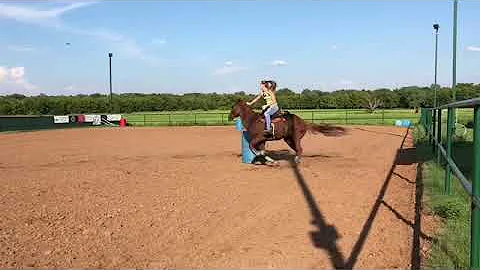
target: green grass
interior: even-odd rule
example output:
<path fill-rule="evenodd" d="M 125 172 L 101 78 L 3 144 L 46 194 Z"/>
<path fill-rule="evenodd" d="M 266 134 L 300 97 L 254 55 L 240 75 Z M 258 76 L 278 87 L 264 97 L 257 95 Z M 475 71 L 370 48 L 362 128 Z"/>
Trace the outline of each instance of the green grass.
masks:
<path fill-rule="evenodd" d="M 467 192 L 465 191 L 456 177 L 452 177 L 452 195 L 443 195 L 445 171 L 444 167 L 436 164 L 431 148 L 426 138 L 425 133 L 420 127 L 415 127 L 415 136 L 417 151 L 417 155 L 423 160 L 429 160 L 422 165 L 424 192 L 424 203 L 427 210 L 433 214 L 442 218 L 442 227 L 435 237 L 427 263 L 428 267 L 435 268 L 467 268 L 469 264 L 470 238 L 470 205 L 471 201 Z M 465 141 L 461 142 L 457 142 L 454 147 L 454 159 L 459 168 L 468 179 L 471 175 L 471 142 Z"/>
<path fill-rule="evenodd" d="M 419 114 L 415 114 L 413 110 L 403 109 L 379 110 L 373 114 L 361 109 L 357 110 L 331 109 L 321 109 L 317 110 L 287 110 L 308 121 L 312 121 L 316 123 L 345 124 L 353 125 L 357 124 L 368 125 L 394 125 L 396 120 L 403 119 L 409 119 L 415 124 L 419 118 Z M 138 126 L 184 125 L 232 125 L 235 121 L 228 121 L 228 117 L 229 111 L 216 110 L 212 111 L 186 111 L 164 112 L 148 112 L 125 114 L 123 115 L 131 125 Z"/>

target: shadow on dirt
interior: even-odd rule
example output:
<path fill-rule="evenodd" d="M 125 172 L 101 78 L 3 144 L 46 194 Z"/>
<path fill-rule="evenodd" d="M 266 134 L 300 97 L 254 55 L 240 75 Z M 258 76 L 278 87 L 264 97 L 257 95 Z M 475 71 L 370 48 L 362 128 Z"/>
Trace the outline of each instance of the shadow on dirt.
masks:
<path fill-rule="evenodd" d="M 357 127 L 353 127 L 353 129 L 359 130 L 361 131 L 373 133 L 378 134 L 394 136 L 399 137 L 403 137 L 403 135 L 387 132 L 383 132 L 378 130 L 369 130 L 365 128 Z"/>
<path fill-rule="evenodd" d="M 313 195 L 308 186 L 298 166 L 294 161 L 294 156 L 289 151 L 269 152 L 268 155 L 277 160 L 287 160 L 292 168 L 300 187 L 309 206 L 313 219 L 312 224 L 317 227 L 317 231 L 310 233 L 311 239 L 315 247 L 324 249 L 328 252 L 332 265 L 337 269 L 352 269 L 355 265 L 363 248 L 372 226 L 380 208 L 383 205 L 396 216 L 399 220 L 412 228 L 413 246 L 411 253 L 411 269 L 419 269 L 421 266 L 421 257 L 420 240 L 423 238 L 431 241 L 433 239 L 421 232 L 421 206 L 423 194 L 423 184 L 421 178 L 421 171 L 420 166 L 426 160 L 420 160 L 415 148 L 404 148 L 405 142 L 408 136 L 410 130 L 407 130 L 397 151 L 395 159 L 386 177 L 368 217 L 364 224 L 361 232 L 348 258 L 344 256 L 337 246 L 337 241 L 339 235 L 335 226 L 326 223 L 325 219 L 320 210 Z M 404 217 L 388 203 L 383 200 L 393 175 L 412 184 L 416 184 L 415 209 L 415 217 L 413 222 Z M 397 165 L 410 165 L 417 164 L 417 175 L 416 179 L 409 179 L 398 174 L 395 171 Z M 332 157 L 327 155 L 315 155 L 315 156 L 328 158 Z"/>
<path fill-rule="evenodd" d="M 287 160 L 294 172 L 297 182 L 301 189 L 308 205 L 312 216 L 312 225 L 316 226 L 318 230 L 310 232 L 310 235 L 313 245 L 317 248 L 325 249 L 328 253 L 331 261 L 335 269 L 345 269 L 344 261 L 345 263 L 344 256 L 339 249 L 336 242 L 339 237 L 337 230 L 334 225 L 327 224 L 325 219 L 320 210 L 313 195 L 304 178 L 298 166 L 294 161 L 294 155 L 287 150 L 282 151 L 270 151 L 266 154 L 276 160 Z M 319 155 L 306 155 L 302 157 L 316 157 L 329 158 L 333 156 L 319 154 Z"/>
<path fill-rule="evenodd" d="M 294 158 L 294 154 L 293 154 L 288 150 L 281 150 L 277 151 L 266 151 L 266 154 L 272 158 L 276 160 L 282 160 L 290 162 L 293 162 Z M 322 154 L 312 154 L 310 155 L 302 155 L 302 159 L 315 158 L 330 158 L 339 157 L 337 156 Z"/>

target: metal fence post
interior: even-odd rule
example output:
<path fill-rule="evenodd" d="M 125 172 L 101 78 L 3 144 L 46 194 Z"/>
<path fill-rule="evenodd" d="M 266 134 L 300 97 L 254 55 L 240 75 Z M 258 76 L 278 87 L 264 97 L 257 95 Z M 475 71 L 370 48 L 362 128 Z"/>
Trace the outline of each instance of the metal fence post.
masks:
<path fill-rule="evenodd" d="M 434 140 L 433 139 L 433 128 L 434 114 L 434 110 L 432 109 L 430 109 L 429 118 L 430 135 L 431 140 L 431 144 L 433 144 Z"/>
<path fill-rule="evenodd" d="M 426 125 L 425 114 L 425 109 L 423 108 L 421 108 L 421 114 L 420 121 L 422 126 L 426 129 Z"/>
<path fill-rule="evenodd" d="M 437 140 L 438 144 L 442 145 L 442 109 L 439 109 L 437 112 L 437 133 L 436 131 Z M 440 164 L 441 160 L 441 154 L 437 146 L 437 164 Z"/>
<path fill-rule="evenodd" d="M 478 104 L 474 109 L 474 131 L 473 135 L 474 139 L 473 146 L 473 167 L 472 190 L 472 196 L 480 196 L 480 129 L 480 107 Z M 479 269 L 480 265 L 480 209 L 475 204 L 472 199 L 471 226 L 471 240 L 470 263 L 470 268 Z"/>
<path fill-rule="evenodd" d="M 312 110 L 311 115 L 311 122 L 314 123 L 314 113 Z"/>
<path fill-rule="evenodd" d="M 429 124 L 428 113 L 429 113 L 428 109 L 425 109 L 425 120 L 427 129 L 427 133 L 429 128 Z"/>
<path fill-rule="evenodd" d="M 454 116 L 454 112 L 453 108 L 448 108 L 447 125 L 447 158 L 452 158 L 452 150 L 453 138 Z M 452 194 L 451 193 L 451 175 L 452 171 L 450 165 L 449 167 L 448 162 L 446 168 L 445 182 L 445 186 L 444 193 L 448 195 Z"/>
<path fill-rule="evenodd" d="M 345 124 L 349 123 L 348 122 L 348 109 L 345 109 Z"/>
<path fill-rule="evenodd" d="M 430 110 L 428 110 L 427 117 L 427 127 L 428 137 L 428 141 L 431 145 L 432 143 L 432 111 Z"/>
<path fill-rule="evenodd" d="M 143 124 L 145 127 L 146 123 L 146 114 L 143 114 Z"/>
<path fill-rule="evenodd" d="M 433 153 L 435 154 L 437 150 L 436 143 L 435 144 L 436 134 L 436 119 L 437 121 L 436 112 L 437 111 L 436 109 L 432 109 L 432 139 Z"/>
<path fill-rule="evenodd" d="M 382 125 L 386 124 L 385 123 L 385 108 L 382 108 Z"/>

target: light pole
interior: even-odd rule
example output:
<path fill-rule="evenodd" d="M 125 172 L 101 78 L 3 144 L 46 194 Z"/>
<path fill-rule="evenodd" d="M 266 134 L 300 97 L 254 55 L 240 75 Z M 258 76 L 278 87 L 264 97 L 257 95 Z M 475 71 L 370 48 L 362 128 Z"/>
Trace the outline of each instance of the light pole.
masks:
<path fill-rule="evenodd" d="M 453 54 L 452 77 L 453 75 L 452 82 L 452 102 L 456 102 L 456 58 L 457 48 L 456 50 L 457 44 L 457 12 L 458 0 L 454 0 L 454 8 L 453 29 Z"/>
<path fill-rule="evenodd" d="M 435 37 L 435 57 L 434 78 L 434 87 L 433 85 L 434 95 L 433 108 L 437 108 L 437 72 L 438 60 L 437 62 L 438 54 L 438 36 L 439 24 L 434 24 L 433 27 L 436 32 Z M 434 143 L 436 136 L 436 128 L 437 112 L 436 110 L 432 110 L 432 142 L 434 154 L 437 150 L 436 147 Z M 440 126 L 441 124 L 439 121 L 438 125 Z"/>
<path fill-rule="evenodd" d="M 438 38 L 439 24 L 434 24 L 433 27 L 435 30 L 436 31 L 435 36 L 435 62 L 434 81 L 434 103 L 433 107 L 437 107 L 437 73 L 438 59 L 437 61 L 438 53 Z"/>
<path fill-rule="evenodd" d="M 112 105 L 112 77 L 111 68 L 112 64 L 111 66 L 111 61 L 113 54 L 114 53 L 110 53 L 108 54 L 109 58 L 109 77 L 110 85 L 109 83 L 110 87 L 110 108 L 111 112 L 113 108 Z"/>

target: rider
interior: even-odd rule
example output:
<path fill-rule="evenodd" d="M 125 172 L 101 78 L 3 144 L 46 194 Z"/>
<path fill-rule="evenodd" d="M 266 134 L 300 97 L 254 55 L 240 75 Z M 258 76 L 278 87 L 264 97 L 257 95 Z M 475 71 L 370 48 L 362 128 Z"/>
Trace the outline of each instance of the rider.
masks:
<path fill-rule="evenodd" d="M 262 110 L 265 117 L 266 127 L 266 133 L 271 135 L 271 116 L 275 114 L 279 109 L 275 93 L 276 89 L 276 82 L 271 80 L 261 80 L 261 90 L 260 94 L 256 96 L 253 100 L 247 103 L 249 106 L 255 103 L 262 97 L 265 99 L 266 104 L 262 106 Z"/>

